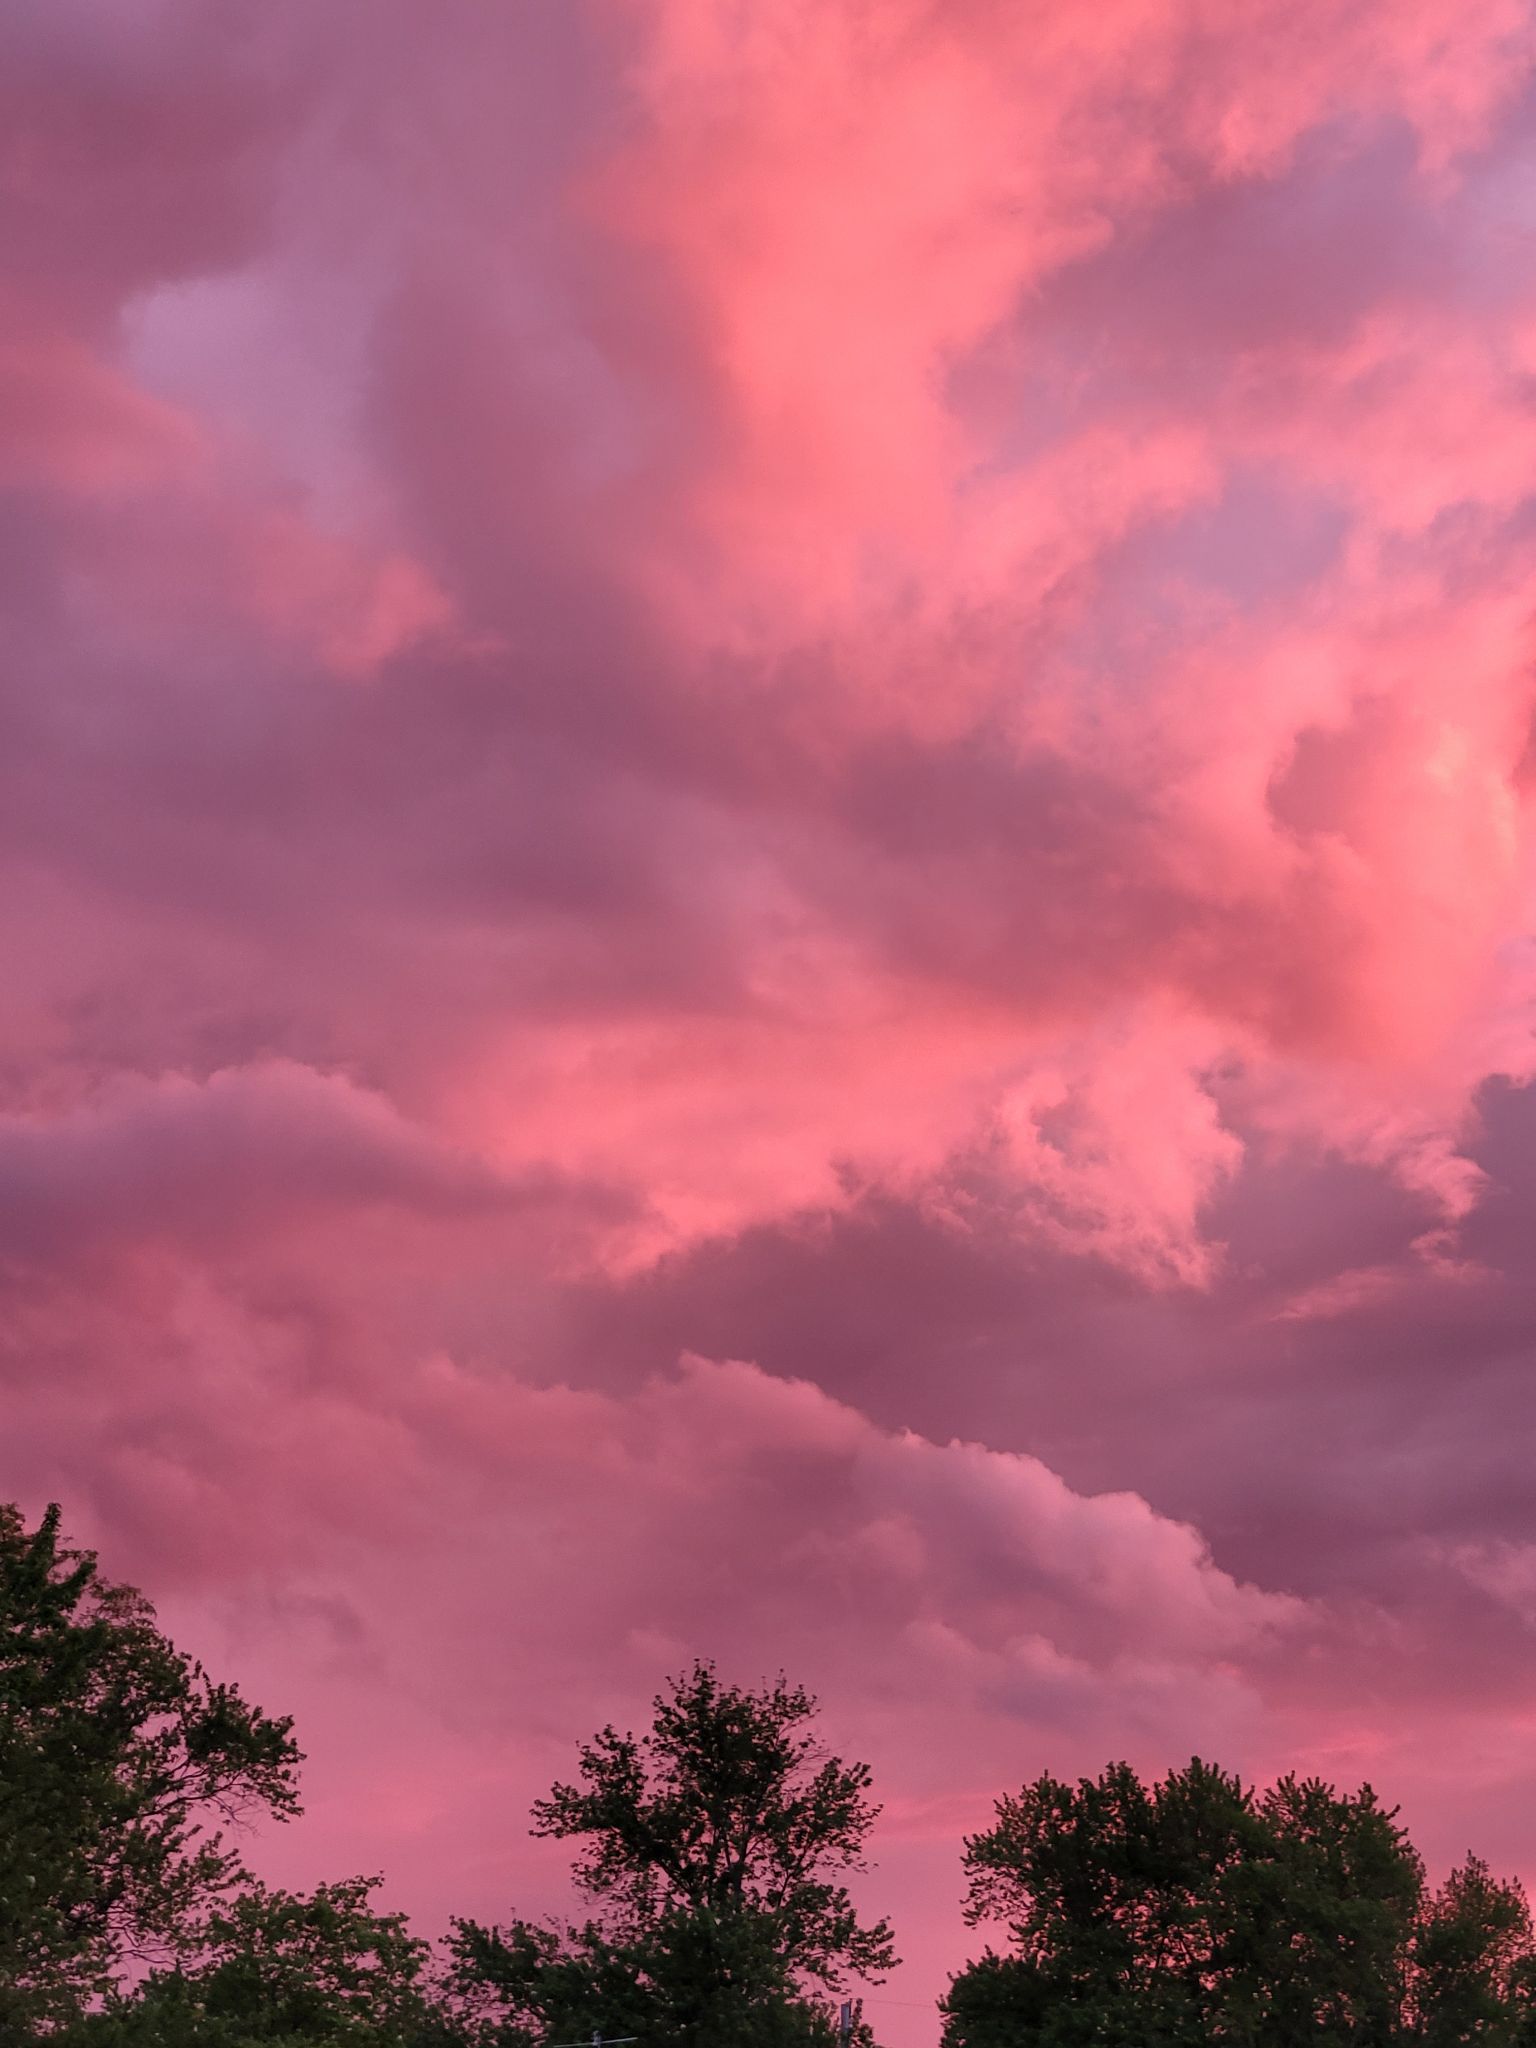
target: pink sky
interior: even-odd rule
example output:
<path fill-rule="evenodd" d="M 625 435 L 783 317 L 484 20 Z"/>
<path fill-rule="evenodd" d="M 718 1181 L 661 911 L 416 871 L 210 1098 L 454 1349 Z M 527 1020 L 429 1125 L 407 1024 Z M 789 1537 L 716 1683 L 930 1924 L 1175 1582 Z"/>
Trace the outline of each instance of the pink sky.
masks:
<path fill-rule="evenodd" d="M 830 1736 L 874 1764 L 886 1806 L 867 1900 L 895 1915 L 907 1966 L 869 2009 L 892 2048 L 931 2041 L 930 2000 L 961 1955 L 959 1837 L 1026 1776 L 1211 1756 L 1256 1776 L 1294 1767 L 1379 1784 L 1439 1866 L 1470 1848 L 1536 1879 L 1536 1066 L 1532 835 L 1536 495 L 1536 8 L 1512 0 L 223 0 L 12 0 L 0 13 L 0 834 L 1 1495 L 51 1499 L 213 1667 L 300 1720 L 310 1816 L 256 1853 L 288 1880 L 379 1869 L 422 1922 L 561 1906 L 563 1860 L 526 1841 L 526 1807 L 600 1721 L 640 1722 L 656 1686 L 698 1652 L 747 1682 L 783 1667 L 822 1693 Z"/>

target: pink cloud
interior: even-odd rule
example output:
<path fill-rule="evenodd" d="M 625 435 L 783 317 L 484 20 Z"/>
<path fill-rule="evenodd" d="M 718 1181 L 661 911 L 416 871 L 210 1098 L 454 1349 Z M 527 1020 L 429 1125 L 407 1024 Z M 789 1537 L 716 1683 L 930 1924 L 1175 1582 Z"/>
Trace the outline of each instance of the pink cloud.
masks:
<path fill-rule="evenodd" d="M 202 452 L 195 429 L 172 409 L 141 392 L 119 372 L 93 358 L 70 337 L 43 335 L 0 352 L 0 443 L 12 482 L 52 484 L 90 497 L 173 479 L 194 469 Z"/>
<path fill-rule="evenodd" d="M 49 1493 L 204 1646 L 302 1714 L 315 1755 L 316 1829 L 273 1856 L 409 1867 L 424 1911 L 491 1910 L 560 1875 L 513 1845 L 517 1811 L 598 1718 L 636 1718 L 662 1671 L 696 1651 L 805 1673 L 887 1794 L 886 1865 L 924 1997 L 954 1949 L 955 1841 L 1009 1776 L 1211 1748 L 1247 1768 L 1376 1770 L 1441 1856 L 1467 1845 L 1536 1869 L 1525 1823 L 1531 1214 L 1532 298 L 1524 264 L 1536 27 L 1526 0 L 1017 8 L 855 0 L 446 0 L 430 24 L 403 2 L 118 8 L 27 0 L 0 21 L 0 211 L 9 262 L 0 387 L 0 945 L 1 1483 L 35 1502 Z"/>
<path fill-rule="evenodd" d="M 886 1893 L 978 1810 L 989 1780 L 1043 1745 L 1084 1760 L 1111 1729 L 1149 1755 L 1192 1728 L 1230 1746 L 1264 1730 L 1265 1704 L 1240 1664 L 1310 1625 L 1302 1604 L 1237 1583 L 1214 1565 L 1196 1533 L 1159 1517 L 1135 1495 L 1082 1497 L 1035 1460 L 885 1432 L 809 1385 L 697 1360 L 621 1399 L 520 1384 L 432 1362 L 357 1407 L 317 1390 L 264 1413 L 250 1385 L 255 1335 L 220 1317 L 199 1332 L 219 1368 L 181 1386 L 175 1429 L 146 1435 L 145 1387 L 112 1398 L 115 1447 L 102 1464 L 80 1533 L 106 1534 L 165 1585 L 167 1613 L 203 1649 L 225 1636 L 237 1600 L 238 1636 L 223 1651 L 262 1692 L 317 1704 L 308 1733 L 316 1807 L 305 1857 L 396 1863 L 403 1897 L 439 1920 L 450 1909 L 493 1911 L 554 1888 L 553 1871 L 518 1843 L 531 1772 L 575 1726 L 657 1683 L 707 1627 L 724 1662 L 748 1676 L 787 1664 L 827 1687 L 838 1732 L 876 1752 L 891 1785 Z M 195 1536 L 236 1486 L 247 1498 L 248 1542 L 209 1558 Z M 434 1869 L 445 1824 L 471 1846 L 471 1868 Z M 405 1781 L 385 1807 L 359 1796 L 363 1780 L 386 1772 Z M 495 1805 L 464 1838 L 470 1798 Z M 530 1731 L 526 1687 L 536 1672 L 539 1703 Z"/>

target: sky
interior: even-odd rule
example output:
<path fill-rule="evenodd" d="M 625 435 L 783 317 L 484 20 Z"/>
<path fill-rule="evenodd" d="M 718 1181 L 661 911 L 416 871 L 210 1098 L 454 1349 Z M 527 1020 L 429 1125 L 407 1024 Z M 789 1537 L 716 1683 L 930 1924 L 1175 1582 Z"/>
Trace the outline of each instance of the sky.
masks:
<path fill-rule="evenodd" d="M 822 1696 L 827 1740 L 872 1764 L 884 1810 L 860 1899 L 895 1918 L 905 1966 L 867 2007 L 889 2048 L 932 2041 L 931 2000 L 962 1957 L 960 1839 L 1025 1779 L 1208 1756 L 1259 1780 L 1292 1769 L 1380 1787 L 1440 1871 L 1470 1849 L 1536 1880 L 1536 951 L 1531 940 L 1536 464 L 1536 8 L 1524 0 L 221 0 L 7 0 L 0 25 L 0 1496 L 47 1501 L 213 1670 L 299 1722 L 309 1814 L 251 1854 L 283 1882 L 377 1870 L 422 1926 L 565 1906 L 564 1857 L 526 1837 L 527 1807 L 604 1721 L 639 1727 L 663 1680 L 702 1654 L 743 1684 L 784 1670 Z"/>

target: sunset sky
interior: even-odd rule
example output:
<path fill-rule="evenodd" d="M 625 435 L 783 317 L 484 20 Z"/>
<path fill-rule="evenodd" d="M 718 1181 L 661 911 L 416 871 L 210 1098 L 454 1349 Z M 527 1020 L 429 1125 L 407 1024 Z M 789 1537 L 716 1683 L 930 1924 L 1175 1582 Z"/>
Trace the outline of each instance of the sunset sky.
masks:
<path fill-rule="evenodd" d="M 0 1497 L 48 1501 L 214 1670 L 299 1721 L 309 1816 L 252 1853 L 285 1881 L 379 1869 L 420 1923 L 564 1907 L 564 1855 L 526 1840 L 526 1808 L 597 1724 L 642 1722 L 653 1692 L 697 1653 L 747 1683 L 783 1668 L 823 1696 L 828 1738 L 873 1765 L 885 1808 L 864 1900 L 895 1917 L 906 1966 L 868 2011 L 892 2048 L 933 2040 L 929 2001 L 964 1954 L 959 1838 L 1026 1776 L 1210 1756 L 1260 1778 L 1291 1767 L 1381 1787 L 1439 1869 L 1469 1848 L 1536 1880 L 1536 870 L 1536 4 L 1510 0 L 11 0 L 0 11 Z"/>

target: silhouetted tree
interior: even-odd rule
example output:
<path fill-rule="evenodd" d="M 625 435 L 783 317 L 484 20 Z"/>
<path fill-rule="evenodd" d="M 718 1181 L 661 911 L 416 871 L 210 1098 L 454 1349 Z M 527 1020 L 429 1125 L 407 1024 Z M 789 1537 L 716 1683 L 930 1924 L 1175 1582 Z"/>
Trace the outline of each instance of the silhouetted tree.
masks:
<path fill-rule="evenodd" d="M 1405 1994 L 1408 1949 L 1424 1897 L 1424 1865 L 1392 1811 L 1384 1809 L 1369 1785 L 1344 1795 L 1318 1780 L 1286 1777 L 1257 1800 L 1260 1843 L 1228 1876 L 1229 1923 L 1219 2012 L 1222 2023 L 1240 2039 L 1307 2040 L 1321 2048 L 1372 2047 L 1399 2039 Z"/>
<path fill-rule="evenodd" d="M 946 2003 L 946 2048 L 991 2048 L 1003 2042 L 1067 2048 L 1091 2042 L 1109 2048 L 1190 2048 L 1210 2042 L 1367 2048 L 1397 2040 L 1405 1994 L 1408 1950 L 1423 1892 L 1422 1867 L 1404 1832 L 1368 1789 L 1345 1797 L 1316 1782 L 1287 1778 L 1259 1798 L 1232 1776 L 1197 1761 L 1149 1787 L 1123 1764 L 1072 1787 L 1046 1776 L 998 1805 L 996 1826 L 967 1842 L 968 1919 L 1004 1922 L 1014 1954 L 988 1956 L 955 1979 Z"/>
<path fill-rule="evenodd" d="M 534 1809 L 534 1833 L 581 1843 L 573 1876 L 595 1911 L 581 1924 L 555 1928 L 517 1921 L 502 1929 L 457 1922 L 453 1945 L 456 1982 L 487 2041 L 512 2044 L 564 2041 L 602 2030 L 687 2047 L 798 2048 L 832 2039 L 830 2000 L 851 1977 L 876 1978 L 895 1962 L 889 1925 L 860 1923 L 843 1879 L 861 1868 L 865 1838 L 878 1810 L 868 1799 L 869 1769 L 824 1754 L 809 1731 L 816 1701 L 783 1680 L 756 1692 L 725 1685 L 702 1662 L 655 1701 L 653 1728 L 640 1738 L 607 1729 L 581 1751 L 579 1783 L 559 1784 Z"/>
<path fill-rule="evenodd" d="M 108 1988 L 126 1959 L 165 1959 L 177 1950 L 194 1918 L 235 1881 L 239 1866 L 218 1825 L 255 1811 L 284 1818 L 297 1811 L 295 1772 L 299 1757 L 286 1719 L 270 1719 L 175 1649 L 156 1626 L 151 1606 L 137 1592 L 101 1578 L 94 1555 L 63 1543 L 57 1507 L 30 1530 L 17 1507 L 0 1503 L 0 2042 L 22 2042 L 71 2019 Z"/>
<path fill-rule="evenodd" d="M 995 1826 L 967 1842 L 968 1919 L 1005 1925 L 1011 1953 L 988 1953 L 957 1975 L 944 2002 L 946 2048 L 1194 2048 L 1194 2043 L 1266 2048 L 1536 2048 L 1536 1945 L 1524 1893 L 1472 1858 L 1429 1895 L 1417 1851 L 1369 1787 L 1345 1795 L 1318 1781 L 1287 1777 L 1261 1795 L 1200 1760 L 1148 1786 L 1123 1763 L 1071 1786 L 1045 1776 L 997 1805 Z"/>
<path fill-rule="evenodd" d="M 1459 2048 L 1460 2043 L 1476 2041 L 1490 2048 L 1521 2048 L 1536 2041 L 1536 1955 L 1530 1909 L 1519 1885 L 1494 1879 L 1483 1861 L 1469 1857 L 1426 1905 L 1415 1930 L 1409 1959 L 1411 2039 L 1425 2048 Z"/>
<path fill-rule="evenodd" d="M 862 1922 L 847 1890 L 876 1815 L 867 1767 L 827 1755 L 811 1732 L 817 1702 L 784 1679 L 755 1691 L 725 1685 L 705 1662 L 668 1686 L 640 1738 L 607 1728 L 580 1751 L 578 1775 L 535 1804 L 533 1833 L 577 1844 L 574 1877 L 590 1911 L 576 1924 L 456 1922 L 444 1967 L 400 1916 L 375 1909 L 373 1878 L 321 1885 L 304 1897 L 264 1887 L 246 1873 L 220 1828 L 246 1815 L 294 1815 L 298 1755 L 287 1720 L 269 1718 L 173 1648 L 140 1594 L 102 1579 L 94 1555 L 63 1542 L 57 1508 L 32 1529 L 16 1507 L 0 1505 L 0 2048 L 544 2048 L 603 2032 L 637 2036 L 645 2048 L 831 2048 L 836 2000 L 852 1979 L 878 1979 L 895 1961 L 889 1924 Z M 1536 2048 L 1536 1935 L 1524 1893 L 1471 1857 L 1431 1894 L 1416 1850 L 1369 1786 L 1344 1795 L 1318 1780 L 1286 1777 L 1261 1794 L 1199 1759 L 1149 1785 L 1122 1763 L 1071 1786 L 1046 1775 L 998 1803 L 994 1825 L 966 1842 L 967 1918 L 1006 1929 L 1008 1953 L 988 1952 L 956 1976 L 942 2006 L 947 2048 Z"/>
<path fill-rule="evenodd" d="M 378 1879 L 355 1879 L 318 1887 L 305 1897 L 248 1883 L 236 1896 L 211 1908 L 197 1929 L 193 1949 L 174 1967 L 153 1972 L 143 1984 L 113 1996 L 104 2009 L 72 2029 L 59 2048 L 452 2048 L 464 2038 L 433 1995 L 430 1944 L 410 1934 L 403 1916 L 374 1911 L 370 1897 Z"/>

